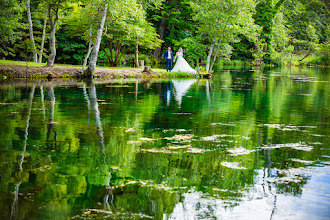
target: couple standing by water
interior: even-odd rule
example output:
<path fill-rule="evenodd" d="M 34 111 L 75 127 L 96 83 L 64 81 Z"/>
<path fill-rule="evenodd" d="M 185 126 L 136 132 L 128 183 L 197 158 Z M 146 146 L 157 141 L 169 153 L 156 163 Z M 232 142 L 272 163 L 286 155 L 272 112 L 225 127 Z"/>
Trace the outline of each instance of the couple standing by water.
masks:
<path fill-rule="evenodd" d="M 166 59 L 166 67 L 167 71 L 176 72 L 181 72 L 196 73 L 196 70 L 192 69 L 188 63 L 183 57 L 183 52 L 181 46 L 175 56 L 174 58 L 173 55 L 173 51 L 172 53 L 170 45 L 166 51 L 165 51 L 164 55 L 164 59 Z M 177 61 L 175 64 L 174 68 L 172 70 L 172 64 L 174 60 L 174 63 L 177 57 Z"/>

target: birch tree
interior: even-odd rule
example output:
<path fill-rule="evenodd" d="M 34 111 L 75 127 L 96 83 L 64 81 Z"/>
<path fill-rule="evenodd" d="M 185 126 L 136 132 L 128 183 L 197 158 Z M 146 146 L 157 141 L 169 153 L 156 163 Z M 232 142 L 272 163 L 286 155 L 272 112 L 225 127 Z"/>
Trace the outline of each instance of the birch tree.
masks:
<path fill-rule="evenodd" d="M 38 58 L 37 53 L 35 41 L 34 39 L 33 26 L 31 15 L 30 4 L 30 0 L 27 0 L 26 6 L 27 8 L 27 15 L 29 27 L 29 31 L 31 43 L 33 48 L 33 62 L 38 62 Z"/>
<path fill-rule="evenodd" d="M 53 67 L 55 62 L 56 54 L 56 31 L 58 20 L 59 22 L 60 11 L 65 9 L 68 8 L 69 4 L 69 0 L 48 0 L 43 3 L 47 6 L 48 11 L 49 29 L 49 51 L 50 53 L 47 62 L 47 67 Z M 73 2 L 73 1 L 74 0 L 70 1 Z"/>
<path fill-rule="evenodd" d="M 102 9 L 101 18 L 98 29 L 96 37 L 94 46 L 90 60 L 88 68 L 86 71 L 85 76 L 92 78 L 96 67 L 97 59 L 101 41 L 103 32 L 104 25 L 106 18 L 107 12 L 108 2 L 105 2 Z"/>

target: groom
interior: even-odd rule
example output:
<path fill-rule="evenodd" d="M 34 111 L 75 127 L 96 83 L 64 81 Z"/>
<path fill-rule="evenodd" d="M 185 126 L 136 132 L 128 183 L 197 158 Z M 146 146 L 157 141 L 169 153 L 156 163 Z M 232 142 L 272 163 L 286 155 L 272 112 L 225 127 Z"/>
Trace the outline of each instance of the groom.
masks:
<path fill-rule="evenodd" d="M 164 57 L 166 60 L 166 67 L 167 71 L 171 71 L 172 69 L 172 64 L 174 57 L 173 59 L 173 54 L 171 50 L 171 47 L 169 46 L 167 51 L 165 51 L 164 56 Z"/>

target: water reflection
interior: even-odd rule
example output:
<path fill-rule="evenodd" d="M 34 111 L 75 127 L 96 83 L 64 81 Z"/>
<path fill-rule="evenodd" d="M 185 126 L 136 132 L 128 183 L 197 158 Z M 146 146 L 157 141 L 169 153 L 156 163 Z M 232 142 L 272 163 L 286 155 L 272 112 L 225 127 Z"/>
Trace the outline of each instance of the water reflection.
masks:
<path fill-rule="evenodd" d="M 198 80 L 194 79 L 189 79 L 187 80 L 172 80 L 172 82 L 174 89 L 173 93 L 174 93 L 175 100 L 178 102 L 179 108 L 181 108 L 182 99 L 186 94 L 191 86 Z"/>
<path fill-rule="evenodd" d="M 0 199 L 3 203 L 1 218 L 23 219 L 27 218 L 48 219 L 55 215 L 61 218 L 95 217 L 101 219 L 112 213 L 110 218 L 145 215 L 160 219 L 249 219 L 251 211 L 257 219 L 305 219 L 327 219 L 329 215 L 329 163 L 329 89 L 330 76 L 326 71 L 280 70 L 273 69 L 268 71 L 224 71 L 216 73 L 212 80 L 172 80 L 168 81 L 150 80 L 113 80 L 108 82 L 92 81 L 39 82 L 29 84 L 17 82 L 10 86 L 6 84 L 0 85 L 1 108 L 0 147 Z M 43 88 L 48 88 L 44 97 Z M 34 90 L 39 87 L 40 94 Z M 83 210 L 92 210 L 86 214 Z M 299 208 L 296 203 L 305 208 Z"/>

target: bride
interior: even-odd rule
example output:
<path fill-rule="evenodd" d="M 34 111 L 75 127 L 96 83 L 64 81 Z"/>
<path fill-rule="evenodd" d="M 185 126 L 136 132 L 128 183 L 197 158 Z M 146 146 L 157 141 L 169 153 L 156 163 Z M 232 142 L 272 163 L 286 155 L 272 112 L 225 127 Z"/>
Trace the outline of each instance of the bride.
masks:
<path fill-rule="evenodd" d="M 177 57 L 177 61 L 174 67 L 171 72 L 181 72 L 196 73 L 196 70 L 192 69 L 185 59 L 183 58 L 183 54 L 181 46 L 175 56 L 174 61 L 174 63 Z"/>

